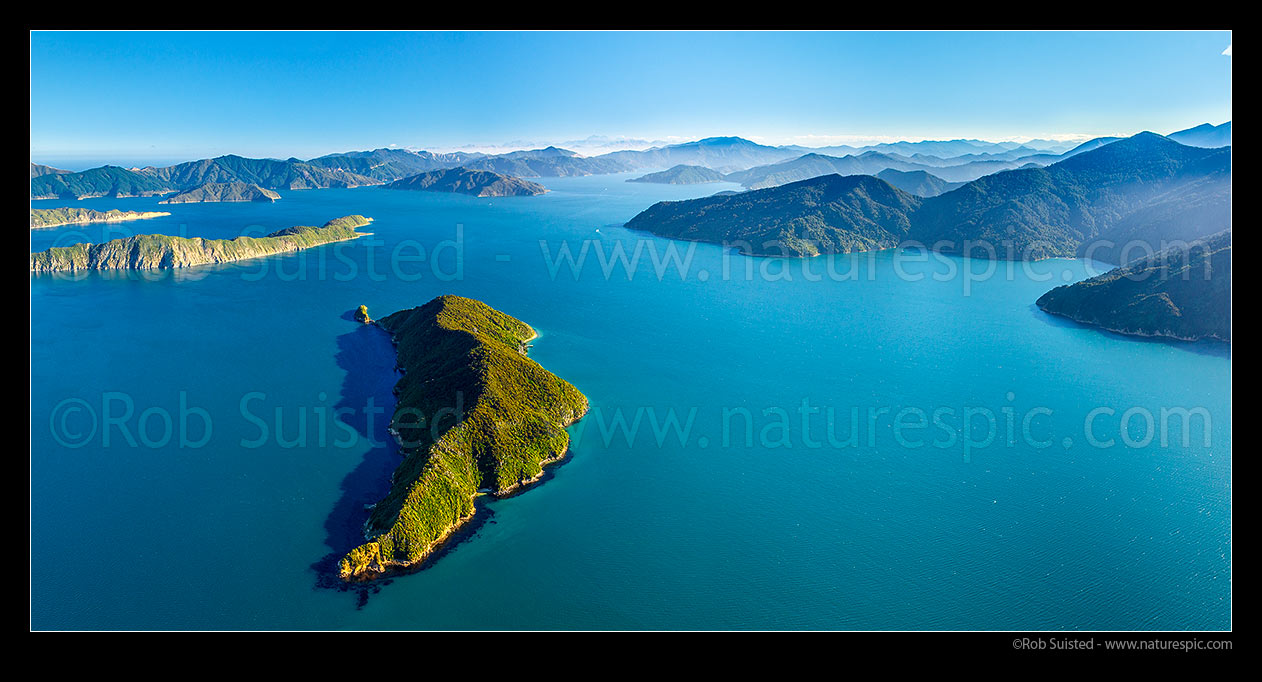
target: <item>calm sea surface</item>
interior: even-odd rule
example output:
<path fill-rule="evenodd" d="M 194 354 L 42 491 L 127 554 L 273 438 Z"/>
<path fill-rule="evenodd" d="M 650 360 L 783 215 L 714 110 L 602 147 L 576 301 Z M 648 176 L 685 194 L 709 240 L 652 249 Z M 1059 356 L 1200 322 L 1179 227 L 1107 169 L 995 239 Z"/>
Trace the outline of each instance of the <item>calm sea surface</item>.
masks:
<path fill-rule="evenodd" d="M 1231 626 L 1231 377 L 1227 346 L 1134 340 L 1050 318 L 1032 305 L 1051 286 L 1088 277 L 1095 264 L 1063 259 L 1022 267 L 896 251 L 798 261 L 741 258 L 714 246 L 655 239 L 618 226 L 656 201 L 707 195 L 734 185 L 666 186 L 631 183 L 619 175 L 542 180 L 553 191 L 539 198 L 483 198 L 371 188 L 285 192 L 277 204 L 176 204 L 169 219 L 32 231 L 32 250 L 141 232 L 231 238 L 358 213 L 373 217 L 373 237 L 275 258 L 177 273 L 31 277 L 31 608 L 34 628 L 481 628 L 1216 629 Z M 538 329 L 531 356 L 589 396 L 593 413 L 571 428 L 574 455 L 543 485 L 489 506 L 479 527 L 427 569 L 357 592 L 328 588 L 328 562 L 348 549 L 398 460 L 385 432 L 395 362 L 385 335 L 348 318 L 360 303 L 378 317 L 448 293 L 476 297 Z M 38 207 L 156 210 L 157 198 L 35 202 Z"/>

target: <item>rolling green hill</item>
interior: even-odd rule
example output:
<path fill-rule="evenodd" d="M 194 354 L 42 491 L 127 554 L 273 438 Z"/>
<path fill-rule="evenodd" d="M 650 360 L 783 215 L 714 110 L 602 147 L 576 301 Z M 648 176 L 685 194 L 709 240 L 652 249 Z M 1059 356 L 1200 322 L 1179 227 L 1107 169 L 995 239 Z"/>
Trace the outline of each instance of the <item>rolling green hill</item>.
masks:
<path fill-rule="evenodd" d="M 791 149 L 763 145 L 738 137 L 712 137 L 695 141 L 661 146 L 639 151 L 628 150 L 612 152 L 593 158 L 617 162 L 624 170 L 673 167 L 681 164 L 707 167 L 722 172 L 748 169 L 757 166 L 775 163 L 799 156 L 802 152 Z"/>
<path fill-rule="evenodd" d="M 558 177 L 581 176 L 622 172 L 629 169 L 628 165 L 617 160 L 600 157 L 580 157 L 569 151 L 550 147 L 545 149 L 514 152 L 502 155 L 482 157 L 465 162 L 460 165 L 470 170 L 483 170 L 516 177 Z"/>
<path fill-rule="evenodd" d="M 1188 129 L 1175 132 L 1168 135 L 1169 138 L 1185 145 L 1212 148 L 1231 146 L 1232 142 L 1231 127 L 1231 120 L 1217 126 L 1206 123 Z"/>
<path fill-rule="evenodd" d="M 392 148 L 381 148 L 377 150 L 328 155 L 309 160 L 306 164 L 332 171 L 341 171 L 386 182 L 396 180 L 423 172 L 457 166 L 485 155 L 460 152 L 443 154 Z"/>

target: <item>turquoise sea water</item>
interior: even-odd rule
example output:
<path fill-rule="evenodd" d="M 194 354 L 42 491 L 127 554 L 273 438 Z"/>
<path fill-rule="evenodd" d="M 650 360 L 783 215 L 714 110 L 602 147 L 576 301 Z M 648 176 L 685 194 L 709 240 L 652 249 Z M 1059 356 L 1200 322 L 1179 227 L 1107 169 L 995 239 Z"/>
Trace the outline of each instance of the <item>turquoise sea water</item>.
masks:
<path fill-rule="evenodd" d="M 261 261 L 174 273 L 31 278 L 31 618 L 35 628 L 492 628 L 1217 629 L 1231 626 L 1231 358 L 1225 345 L 1142 342 L 1042 315 L 1032 302 L 1053 285 L 1086 277 L 1094 264 L 1063 259 L 1024 267 L 950 259 L 899 251 L 798 261 L 742 258 L 717 248 L 652 238 L 617 227 L 654 201 L 707 195 L 730 185 L 656 186 L 604 176 L 542 180 L 553 191 L 541 197 L 488 199 L 367 188 L 289 192 L 276 204 L 177 205 L 169 219 L 32 232 L 32 249 L 140 231 L 225 238 L 360 213 L 373 217 L 373 237 Z M 328 588 L 321 576 L 330 559 L 347 550 L 398 460 L 383 429 L 390 409 L 393 359 L 387 339 L 347 317 L 361 303 L 378 317 L 445 293 L 476 297 L 540 330 L 530 356 L 587 393 L 594 411 L 572 429 L 574 455 L 542 485 L 489 506 L 484 523 L 426 570 L 389 581 L 367 595 Z M 553 275 L 547 258 L 567 243 L 576 258 L 586 242 L 589 254 L 576 278 L 564 265 Z M 37 203 L 153 210 L 157 198 Z M 1176 417 L 1161 444 L 1161 408 L 1194 410 L 1187 446 Z M 642 256 L 634 269 L 600 266 L 617 244 Z M 673 249 L 689 263 L 658 276 L 651 257 Z M 641 425 L 630 439 L 616 428 L 617 415 Z M 927 415 L 929 427 L 908 431 L 893 422 L 909 423 Z M 1099 407 L 1092 435 L 1088 443 L 1083 421 Z M 672 414 L 688 429 L 658 428 Z M 1147 444 L 1144 414 L 1158 422 Z"/>

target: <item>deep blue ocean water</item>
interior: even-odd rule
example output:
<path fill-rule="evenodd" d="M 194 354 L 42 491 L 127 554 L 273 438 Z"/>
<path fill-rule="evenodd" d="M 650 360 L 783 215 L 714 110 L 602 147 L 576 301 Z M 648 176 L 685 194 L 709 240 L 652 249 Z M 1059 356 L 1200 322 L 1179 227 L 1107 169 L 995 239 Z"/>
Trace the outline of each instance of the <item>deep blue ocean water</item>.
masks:
<path fill-rule="evenodd" d="M 141 232 L 232 238 L 359 213 L 373 217 L 373 237 L 260 261 L 176 272 L 31 278 L 31 615 L 34 628 L 472 628 L 1215 629 L 1231 627 L 1231 374 L 1227 346 L 1136 340 L 1050 318 L 1032 305 L 1050 287 L 1098 272 L 1096 263 L 1060 259 L 1022 267 L 896 251 L 795 261 L 744 258 L 714 246 L 655 239 L 618 226 L 655 201 L 706 195 L 733 185 L 669 186 L 629 183 L 620 175 L 542 180 L 553 191 L 541 197 L 492 199 L 368 188 L 285 192 L 277 204 L 177 204 L 168 219 L 32 231 L 32 250 Z M 484 523 L 425 570 L 381 584 L 368 594 L 330 589 L 322 577 L 330 559 L 347 550 L 398 459 L 385 434 L 394 359 L 385 335 L 348 318 L 360 303 L 379 317 L 447 293 L 476 297 L 540 331 L 530 356 L 586 393 L 594 410 L 571 430 L 574 455 L 540 486 L 489 506 Z M 155 210 L 157 199 L 96 199 L 36 205 Z M 577 259 L 586 242 L 589 255 L 577 274 L 548 264 L 564 243 Z M 634 269 L 600 266 L 618 244 L 642 256 Z M 690 260 L 659 275 L 651 258 L 671 251 Z M 1176 411 L 1163 431 L 1160 410 L 1190 410 L 1188 444 Z M 631 438 L 616 428 L 618 415 L 640 426 Z"/>

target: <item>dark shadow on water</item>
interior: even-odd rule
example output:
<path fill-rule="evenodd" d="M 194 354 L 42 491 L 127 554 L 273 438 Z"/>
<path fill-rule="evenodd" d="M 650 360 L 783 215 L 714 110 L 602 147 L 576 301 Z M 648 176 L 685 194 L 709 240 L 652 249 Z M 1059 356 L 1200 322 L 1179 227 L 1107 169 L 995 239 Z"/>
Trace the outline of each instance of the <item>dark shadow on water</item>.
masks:
<path fill-rule="evenodd" d="M 567 451 L 561 459 L 546 466 L 539 479 L 499 498 L 489 495 L 476 498 L 474 516 L 459 528 L 423 561 L 405 570 L 395 570 L 380 578 L 358 583 L 347 583 L 338 576 L 338 562 L 346 553 L 364 542 L 363 527 L 370 514 L 369 508 L 389 493 L 391 476 L 402 460 L 400 449 L 387 429 L 395 407 L 394 385 L 400 376 L 395 368 L 396 354 L 388 334 L 378 326 L 356 323 L 353 309 L 341 317 L 356 324 L 356 329 L 338 337 L 337 365 L 345 374 L 335 408 L 341 420 L 370 445 L 361 462 L 340 482 L 341 495 L 326 519 L 324 525 L 329 553 L 311 565 L 316 575 L 315 589 L 330 589 L 357 594 L 357 608 L 365 606 L 370 596 L 392 582 L 393 578 L 425 570 L 469 539 L 476 537 L 483 525 L 495 523 L 491 502 L 523 493 L 553 478 L 558 467 L 570 459 L 573 451 Z"/>
<path fill-rule="evenodd" d="M 1038 319 L 1052 327 L 1087 329 L 1097 333 L 1133 342 L 1165 345 L 1185 351 L 1208 356 L 1231 359 L 1231 343 L 1213 340 L 1186 341 L 1160 337 L 1148 337 L 1118 333 L 1091 325 L 1078 322 L 1066 317 L 1045 312 L 1035 304 L 1030 304 L 1029 309 Z"/>
<path fill-rule="evenodd" d="M 326 535 L 325 543 L 331 552 L 312 565 L 317 577 L 317 588 L 357 592 L 361 608 L 371 593 L 378 591 L 384 582 L 368 585 L 350 585 L 340 579 L 337 572 L 338 561 L 350 550 L 364 542 L 362 528 L 370 513 L 368 507 L 383 498 L 389 490 L 390 477 L 401 461 L 401 452 L 387 430 L 395 404 L 392 388 L 399 375 L 394 371 L 395 353 L 387 332 L 374 325 L 358 325 L 356 329 L 337 338 L 336 363 L 345 373 L 336 407 L 341 421 L 352 428 L 370 446 L 360 462 L 340 483 L 341 495 L 324 523 Z M 354 322 L 354 311 L 348 311 L 341 318 Z"/>
<path fill-rule="evenodd" d="M 329 586 L 345 591 L 359 592 L 361 608 L 366 603 L 369 595 L 380 591 L 381 587 L 389 584 L 396 578 L 417 573 L 427 569 L 467 541 L 478 537 L 482 528 L 489 524 L 495 524 L 495 512 L 491 507 L 492 502 L 511 498 L 529 491 L 553 478 L 558 468 L 572 458 L 574 451 L 568 450 L 561 458 L 545 466 L 539 478 L 508 493 L 500 495 L 479 495 L 474 501 L 475 511 L 472 517 L 453 532 L 450 536 L 419 563 L 402 569 L 392 569 L 386 576 L 360 583 L 348 584 L 337 578 L 336 563 L 345 552 L 338 553 L 333 557 L 330 578 L 337 583 Z M 347 549 L 359 544 L 358 540 Z"/>

